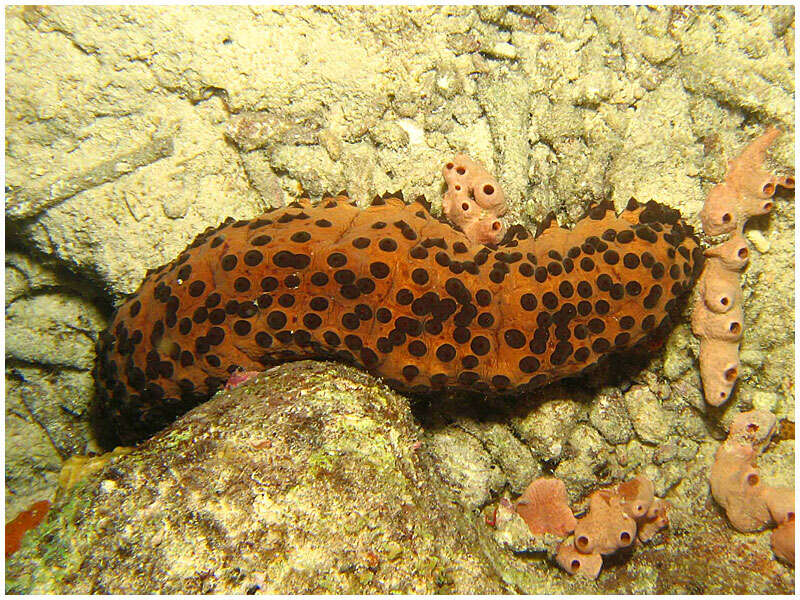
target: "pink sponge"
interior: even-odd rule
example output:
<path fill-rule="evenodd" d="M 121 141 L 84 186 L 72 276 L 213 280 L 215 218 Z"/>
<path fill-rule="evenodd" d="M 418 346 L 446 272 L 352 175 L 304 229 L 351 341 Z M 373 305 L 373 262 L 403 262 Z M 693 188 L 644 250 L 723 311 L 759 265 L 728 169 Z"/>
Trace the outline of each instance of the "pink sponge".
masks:
<path fill-rule="evenodd" d="M 775 128 L 770 128 L 761 136 L 749 144 L 738 157 L 730 161 L 724 182 L 716 186 L 710 191 L 700 216 L 706 233 L 713 235 L 734 232 L 728 241 L 706 251 L 707 261 L 697 287 L 698 291 L 692 317 L 692 331 L 701 340 L 699 360 L 706 401 L 713 406 L 719 406 L 728 400 L 739 375 L 739 343 L 743 330 L 743 317 L 740 273 L 747 263 L 749 251 L 742 232 L 746 220 L 755 215 L 765 214 L 772 209 L 772 197 L 778 185 L 793 189 L 795 180 L 791 177 L 779 177 L 766 172 L 762 166 L 767 149 L 781 132 Z"/>
<path fill-rule="evenodd" d="M 657 532 L 668 524 L 667 512 L 669 504 L 653 495 L 654 490 L 652 482 L 644 476 L 638 476 L 611 489 L 600 489 L 590 496 L 588 513 L 577 521 L 573 537 L 567 539 L 559 546 L 556 556 L 556 562 L 569 573 L 596 578 L 602 565 L 602 556 L 611 554 L 636 542 L 648 542 Z"/>
<path fill-rule="evenodd" d="M 638 529 L 637 536 L 640 542 L 648 542 L 654 537 L 656 533 L 668 525 L 668 518 L 667 514 L 670 504 L 659 498 L 655 498 L 650 508 L 645 516 L 638 520 Z"/>
<path fill-rule="evenodd" d="M 651 481 L 642 475 L 611 488 L 598 490 L 590 495 L 588 513 L 576 522 L 568 503 L 568 499 L 564 482 L 554 478 L 539 478 L 533 481 L 513 505 L 501 498 L 492 517 L 487 517 L 487 524 L 499 527 L 514 520 L 508 517 L 521 517 L 534 537 L 550 534 L 560 537 L 575 533 L 559 543 L 555 552 L 555 562 L 570 574 L 596 579 L 601 571 L 604 556 L 639 542 L 646 542 L 668 524 L 667 511 L 670 505 L 654 495 L 654 487 Z M 553 548 L 548 545 L 548 553 Z"/>
<path fill-rule="evenodd" d="M 795 545 L 795 521 L 793 519 L 780 524 L 773 532 L 771 536 L 771 545 L 776 556 L 780 559 L 794 566 L 795 562 L 795 553 L 794 549 Z"/>
<path fill-rule="evenodd" d="M 570 543 L 562 543 L 559 547 L 556 557 L 556 562 L 566 571 L 572 575 L 578 575 L 592 579 L 596 579 L 601 571 L 603 562 L 601 553 L 595 553 L 587 554 L 579 552 L 575 549 L 574 545 L 571 541 Z"/>
<path fill-rule="evenodd" d="M 636 524 L 634 519 L 625 514 L 620 498 L 606 490 L 601 490 L 590 495 L 588 514 L 576 524 L 574 547 L 579 551 L 587 554 L 591 553 L 610 554 L 621 548 L 626 547 L 633 543 L 636 535 Z"/>
<path fill-rule="evenodd" d="M 650 510 L 654 500 L 658 500 L 654 496 L 654 487 L 651 481 L 647 478 L 643 476 L 637 476 L 628 481 L 618 484 L 617 488 L 617 492 L 621 500 L 621 505 L 624 513 L 634 519 L 640 519 L 646 516 Z"/>
<path fill-rule="evenodd" d="M 735 307 L 740 307 L 742 301 L 739 274 L 746 265 L 749 257 L 749 250 L 743 236 L 737 233 L 726 242 L 705 251 L 707 259 L 703 276 L 699 287 L 703 301 L 708 309 L 714 313 L 723 314 Z"/>
<path fill-rule="evenodd" d="M 718 451 L 710 475 L 711 490 L 714 498 L 725 510 L 731 525 L 736 529 L 743 532 L 757 531 L 767 526 L 772 519 L 763 496 L 764 490 L 758 471 L 754 465 L 757 454 L 752 447 L 734 443 L 735 444 L 723 444 Z"/>
<path fill-rule="evenodd" d="M 564 536 L 572 532 L 575 528 L 576 520 L 569 506 L 566 488 L 561 480 L 553 478 L 538 478 L 529 485 L 514 505 L 515 510 L 524 520 L 533 534 L 551 533 L 560 536 Z"/>
<path fill-rule="evenodd" d="M 443 175 L 448 188 L 443 198 L 443 210 L 448 219 L 460 228 L 472 242 L 494 245 L 500 241 L 504 234 L 504 226 L 499 219 L 507 210 L 504 194 L 498 183 L 481 164 L 462 154 L 457 155 L 443 167 Z"/>
<path fill-rule="evenodd" d="M 728 438 L 717 451 L 709 478 L 713 497 L 725 510 L 729 521 L 735 529 L 745 532 L 758 531 L 774 523 L 779 526 L 772 535 L 772 545 L 776 556 L 793 564 L 794 558 L 794 492 L 793 488 L 769 486 L 762 481 L 755 463 L 758 456 L 766 446 L 776 429 L 776 418 L 767 411 L 755 410 L 739 414 L 731 425 Z"/>
<path fill-rule="evenodd" d="M 730 444 L 736 443 L 750 446 L 759 453 L 763 451 L 777 430 L 777 420 L 772 413 L 762 410 L 753 410 L 736 415 L 730 424 L 728 437 L 726 443 Z"/>
<path fill-rule="evenodd" d="M 737 228 L 741 231 L 746 220 L 753 216 L 769 213 L 773 204 L 771 198 L 778 185 L 789 188 L 794 188 L 794 179 L 790 177 L 778 177 L 764 170 L 762 165 L 765 158 L 767 149 L 781 133 L 777 128 L 772 127 L 747 146 L 737 158 L 729 161 L 727 174 L 724 181 L 711 190 L 700 216 L 706 233 L 710 235 L 717 235 L 730 232 Z"/>

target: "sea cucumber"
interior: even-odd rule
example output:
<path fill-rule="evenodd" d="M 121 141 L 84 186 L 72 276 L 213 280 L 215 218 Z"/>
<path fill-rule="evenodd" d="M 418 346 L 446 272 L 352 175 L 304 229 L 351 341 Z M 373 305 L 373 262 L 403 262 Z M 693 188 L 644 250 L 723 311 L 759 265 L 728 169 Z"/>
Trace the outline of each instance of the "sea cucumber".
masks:
<path fill-rule="evenodd" d="M 398 194 L 377 198 L 363 211 L 343 195 L 325 198 L 316 207 L 306 198 L 251 220 L 229 221 L 198 236 L 175 260 L 148 274 L 138 291 L 119 307 L 108 330 L 99 337 L 96 369 L 99 414 L 124 444 L 144 439 L 211 395 L 237 370 L 259 370 L 284 361 L 311 358 L 349 361 L 378 376 L 395 389 L 417 393 L 461 387 L 491 394 L 519 394 L 561 378 L 594 369 L 599 360 L 668 328 L 679 297 L 690 289 L 702 265 L 702 250 L 677 211 L 651 201 L 642 205 L 632 199 L 618 217 L 609 201 L 592 206 L 572 231 L 561 227 L 550 217 L 534 237 L 520 227 L 511 228 L 498 248 L 472 243 L 463 233 L 431 216 L 422 200 L 407 205 Z"/>

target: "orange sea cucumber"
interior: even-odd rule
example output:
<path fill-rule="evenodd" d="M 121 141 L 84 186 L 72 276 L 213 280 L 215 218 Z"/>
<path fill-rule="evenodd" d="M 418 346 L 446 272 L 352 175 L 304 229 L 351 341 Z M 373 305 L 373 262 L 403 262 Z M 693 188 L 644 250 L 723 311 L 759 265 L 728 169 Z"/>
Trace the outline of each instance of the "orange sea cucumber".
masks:
<path fill-rule="evenodd" d="M 702 250 L 677 211 L 653 202 L 640 205 L 633 199 L 618 217 L 609 202 L 593 206 L 573 230 L 559 228 L 552 218 L 534 237 L 516 226 L 496 248 L 474 243 L 462 232 L 432 217 L 422 202 L 407 203 L 388 194 L 363 211 L 342 195 L 324 198 L 316 207 L 306 198 L 251 220 L 231 221 L 202 234 L 172 262 L 148 274 L 138 291 L 120 306 L 109 329 L 99 338 L 96 376 L 101 417 L 111 422 L 119 441 L 129 443 L 148 436 L 211 395 L 238 369 L 259 370 L 282 361 L 315 358 L 349 361 L 379 376 L 396 389 L 417 392 L 463 387 L 488 393 L 518 393 L 594 368 L 599 360 L 667 328 L 678 297 L 690 289 L 702 263 Z"/>

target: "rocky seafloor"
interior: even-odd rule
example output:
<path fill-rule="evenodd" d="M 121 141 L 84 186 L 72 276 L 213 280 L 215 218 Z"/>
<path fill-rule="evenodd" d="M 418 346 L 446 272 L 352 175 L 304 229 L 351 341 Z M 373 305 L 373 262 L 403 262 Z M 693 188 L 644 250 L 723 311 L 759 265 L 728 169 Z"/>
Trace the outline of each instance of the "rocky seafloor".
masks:
<path fill-rule="evenodd" d="M 631 195 L 676 207 L 700 231 L 698 214 L 709 188 L 723 179 L 727 160 L 772 123 L 786 131 L 770 151 L 771 168 L 790 172 L 794 164 L 794 8 L 635 8 L 133 8 L 9 7 L 6 15 L 6 520 L 38 500 L 54 498 L 61 464 L 71 455 L 101 450 L 88 423 L 94 342 L 108 322 L 113 304 L 135 289 L 147 269 L 169 261 L 200 231 L 228 217 L 251 217 L 307 191 L 312 197 L 346 188 L 362 204 L 377 193 L 399 189 L 439 202 L 441 164 L 459 150 L 483 161 L 502 183 L 511 208 L 509 220 L 530 226 L 551 210 L 569 226 L 590 202 L 608 198 L 620 209 Z M 593 378 L 556 384 L 516 403 L 452 397 L 414 405 L 368 376 L 338 365 L 289 364 L 214 399 L 129 455 L 120 457 L 58 499 L 48 521 L 30 535 L 7 565 L 7 591 L 273 591 L 789 593 L 794 587 L 794 571 L 772 558 L 768 533 L 737 534 L 708 493 L 707 470 L 733 416 L 754 407 L 771 411 L 781 422 L 780 434 L 758 462 L 765 480 L 793 486 L 794 415 L 794 207 L 792 196 L 782 195 L 770 215 L 751 220 L 745 233 L 754 249 L 743 278 L 746 327 L 739 384 L 732 399 L 721 408 L 706 407 L 696 364 L 698 345 L 685 318 L 655 353 Z M 594 488 L 644 472 L 672 505 L 669 529 L 651 544 L 614 558 L 595 583 L 571 577 L 536 553 L 515 553 L 497 544 L 483 512 L 503 494 L 515 496 L 537 475 L 562 478 L 574 504 Z M 256 131 L 232 132 L 229 123 L 245 115 L 261 125 Z"/>

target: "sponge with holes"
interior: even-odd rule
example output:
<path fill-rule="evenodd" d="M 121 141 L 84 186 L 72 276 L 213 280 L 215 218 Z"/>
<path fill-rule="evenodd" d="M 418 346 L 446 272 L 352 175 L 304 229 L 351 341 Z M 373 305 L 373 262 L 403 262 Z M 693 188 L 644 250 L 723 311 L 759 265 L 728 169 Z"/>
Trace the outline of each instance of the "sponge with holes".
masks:
<path fill-rule="evenodd" d="M 767 131 L 748 145 L 737 158 L 729 161 L 728 168 L 724 181 L 712 189 L 707 198 L 700 215 L 703 225 L 704 231 L 710 235 L 718 235 L 743 229 L 746 220 L 753 216 L 767 214 L 773 206 L 772 198 L 777 186 L 794 188 L 794 179 L 790 177 L 781 177 L 770 173 L 763 168 L 763 164 L 767 149 L 782 132 L 778 129 L 772 126 Z"/>
<path fill-rule="evenodd" d="M 727 440 L 718 448 L 709 478 L 713 497 L 723 508 L 732 526 L 739 531 L 746 532 L 758 531 L 775 523 L 778 527 L 772 536 L 772 545 L 776 556 L 793 564 L 794 558 L 794 539 L 786 533 L 794 528 L 794 492 L 793 488 L 772 486 L 763 482 L 756 467 L 756 459 L 766 446 L 776 429 L 776 419 L 770 412 L 759 410 L 754 410 L 737 415 L 731 425 Z"/>
<path fill-rule="evenodd" d="M 794 188 L 793 177 L 778 177 L 763 169 L 766 150 L 781 132 L 775 128 L 770 128 L 761 136 L 749 144 L 738 157 L 730 161 L 725 180 L 710 191 L 700 215 L 705 232 L 710 235 L 733 233 L 727 241 L 706 251 L 706 265 L 699 281 L 692 319 L 692 330 L 700 340 L 699 360 L 706 401 L 713 406 L 719 406 L 727 401 L 735 385 L 739 372 L 739 344 L 742 334 L 743 313 L 740 274 L 747 262 L 749 251 L 742 233 L 746 220 L 753 216 L 768 213 L 772 207 L 772 197 L 778 186 Z"/>
<path fill-rule="evenodd" d="M 599 574 L 602 564 L 602 557 L 632 545 L 637 541 L 642 542 L 650 541 L 658 531 L 668 524 L 667 511 L 669 504 L 661 499 L 655 497 L 653 483 L 647 478 L 641 475 L 609 489 L 602 489 L 595 492 L 589 497 L 589 509 L 586 515 L 577 521 L 573 536 L 564 541 L 559 547 L 556 556 L 556 562 L 570 574 L 576 574 L 595 579 Z"/>
<path fill-rule="evenodd" d="M 747 263 L 749 251 L 743 235 L 738 233 L 725 242 L 704 252 L 707 258 L 703 273 L 700 278 L 692 316 L 692 330 L 700 340 L 700 370 L 706 401 L 713 406 L 718 406 L 727 401 L 738 377 L 739 367 L 739 344 L 743 329 L 743 317 L 740 272 Z"/>
<path fill-rule="evenodd" d="M 460 228 L 473 243 L 481 243 L 495 246 L 503 237 L 506 229 L 499 219 L 507 210 L 504 194 L 498 183 L 481 164 L 462 154 L 457 154 L 452 161 L 447 162 L 443 169 L 443 175 L 448 188 L 443 197 L 443 210 L 448 219 Z"/>

